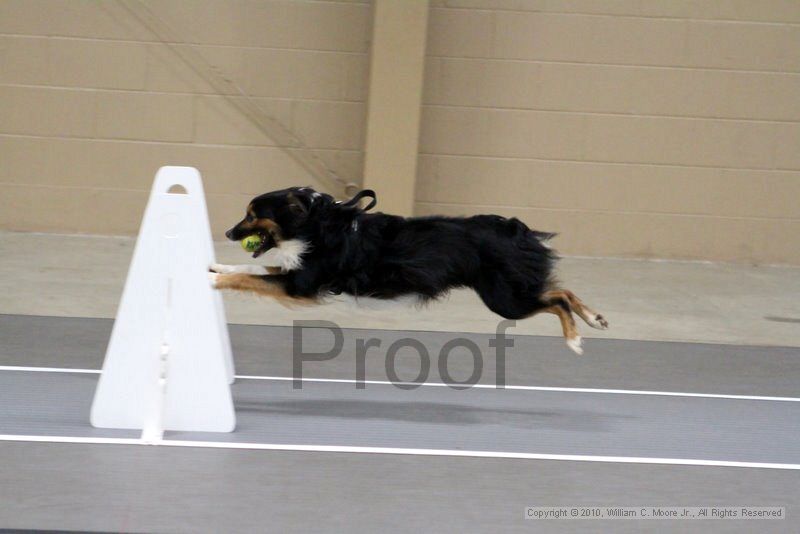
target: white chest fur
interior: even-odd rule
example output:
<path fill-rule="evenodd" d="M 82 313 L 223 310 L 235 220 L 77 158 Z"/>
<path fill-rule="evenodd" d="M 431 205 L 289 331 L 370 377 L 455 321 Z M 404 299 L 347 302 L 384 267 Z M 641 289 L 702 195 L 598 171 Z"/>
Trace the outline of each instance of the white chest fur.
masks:
<path fill-rule="evenodd" d="M 279 267 L 286 271 L 297 270 L 302 266 L 302 255 L 308 250 L 309 246 L 308 242 L 297 239 L 284 240 L 277 246 L 269 250 L 264 254 L 264 258 L 268 266 Z"/>

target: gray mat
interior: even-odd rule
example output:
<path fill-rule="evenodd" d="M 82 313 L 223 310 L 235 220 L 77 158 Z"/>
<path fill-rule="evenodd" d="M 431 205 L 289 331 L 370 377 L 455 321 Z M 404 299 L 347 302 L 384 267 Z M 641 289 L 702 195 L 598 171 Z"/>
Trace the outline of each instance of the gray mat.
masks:
<path fill-rule="evenodd" d="M 800 501 L 800 471 L 685 466 L 440 457 L 188 448 L 7 442 L 1 445 L 0 524 L 8 527 L 172 533 L 280 533 L 339 532 L 400 533 L 419 532 L 443 534 L 541 532 L 639 534 L 643 532 L 719 533 L 796 533 Z M 786 507 L 788 519 L 782 521 L 668 520 L 575 521 L 567 520 L 531 521 L 522 518 L 525 506 L 725 506 L 741 504 Z"/>
<path fill-rule="evenodd" d="M 640 396 L 588 393 L 479 389 L 457 391 L 443 387 L 421 387 L 416 390 L 402 390 L 390 385 L 370 385 L 359 391 L 352 384 L 330 383 L 305 383 L 302 389 L 293 389 L 290 381 L 258 380 L 239 380 L 233 387 L 238 423 L 234 433 L 167 432 L 165 439 L 258 443 L 467 450 L 546 454 L 672 458 L 800 464 L 800 403 L 687 397 Z M 0 377 L 3 402 L 0 414 L 0 434 L 137 437 L 120 432 L 94 429 L 88 425 L 89 406 L 98 375 L 36 372 L 2 371 Z"/>
<path fill-rule="evenodd" d="M 524 505 L 688 506 L 753 504 L 785 506 L 790 519 L 798 513 L 798 471 L 603 463 L 215 449 L 4 442 L 0 444 L 0 464 L 4 466 L 0 491 L 0 525 L 7 527 L 156 532 L 264 532 L 353 531 L 528 532 L 533 530 L 642 532 L 651 530 L 697 532 L 791 532 L 794 520 L 755 523 L 751 521 L 647 522 L 532 522 L 522 519 Z M 554 443 L 562 454 L 568 450 L 646 452 L 650 455 L 709 455 L 722 459 L 788 460 L 797 463 L 797 403 L 498 391 L 453 392 L 445 388 L 422 388 L 410 393 L 379 385 L 357 392 L 351 385 L 307 384 L 301 393 L 290 390 L 290 383 L 239 381 L 234 387 L 239 425 L 236 434 L 192 437 L 309 443 L 318 440 L 425 445 L 418 432 L 444 443 L 545 449 Z M 518 336 L 508 354 L 508 383 L 529 385 L 665 390 L 758 395 L 796 396 L 800 379 L 800 356 L 797 349 L 587 339 L 587 355 L 574 357 L 557 338 Z M 62 432 L 129 437 L 134 433 L 90 429 L 87 416 L 96 376 L 0 372 L 0 432 Z M 100 368 L 112 324 L 110 320 L 0 315 L 0 365 Z M 291 376 L 291 328 L 231 325 L 231 335 L 239 374 Z M 347 330 L 343 354 L 335 360 L 307 366 L 306 376 L 352 379 L 354 374 L 354 345 L 357 337 L 379 337 L 384 349 L 394 340 L 412 334 L 435 354 L 453 334 Z M 384 350 L 367 359 L 367 378 L 385 381 Z M 487 336 L 465 334 L 487 352 L 483 382 L 494 381 Z M 312 330 L 306 338 L 310 350 L 325 350 L 329 343 L 329 332 Z M 397 359 L 398 374 L 412 378 L 418 369 L 416 360 Z M 466 377 L 472 368 L 453 357 L 452 374 Z M 433 362 L 430 381 L 439 379 Z"/>
<path fill-rule="evenodd" d="M 507 383 L 521 385 L 629 389 L 776 396 L 797 396 L 800 382 L 800 348 L 634 341 L 606 339 L 586 339 L 586 355 L 578 357 L 566 348 L 561 338 L 534 336 L 512 336 L 516 345 L 507 350 L 506 367 Z M 107 319 L 68 318 L 0 315 L 0 365 L 65 367 L 99 369 L 101 365 L 113 322 Z M 424 344 L 432 358 L 429 381 L 439 381 L 436 359 L 443 345 L 452 338 L 461 337 L 476 343 L 483 352 L 484 370 L 481 382 L 489 384 L 496 381 L 494 350 L 489 344 L 492 335 L 437 332 L 361 330 L 345 330 L 342 354 L 333 360 L 308 364 L 305 368 L 306 377 L 353 379 L 355 375 L 355 347 L 357 339 L 377 338 L 381 341 L 380 348 L 371 348 L 366 361 L 366 378 L 386 381 L 386 350 L 396 340 L 409 336 Z M 292 376 L 292 327 L 230 325 L 230 332 L 238 374 Z M 325 351 L 331 347 L 332 334 L 325 329 L 306 329 L 303 339 L 305 351 Z M 459 380 L 468 377 L 472 371 L 472 360 L 455 350 L 449 361 L 450 373 Z M 402 379 L 413 379 L 419 371 L 419 359 L 410 355 L 397 357 L 396 369 Z"/>

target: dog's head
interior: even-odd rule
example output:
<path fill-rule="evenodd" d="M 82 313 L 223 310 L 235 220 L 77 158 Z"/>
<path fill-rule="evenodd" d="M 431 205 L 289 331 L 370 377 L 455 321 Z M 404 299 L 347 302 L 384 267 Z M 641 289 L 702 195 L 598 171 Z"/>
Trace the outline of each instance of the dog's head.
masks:
<path fill-rule="evenodd" d="M 245 218 L 224 234 L 231 240 L 238 241 L 250 235 L 257 235 L 261 238 L 262 244 L 253 254 L 254 258 L 259 256 L 271 248 L 277 246 L 283 241 L 298 237 L 312 212 L 319 207 L 332 204 L 334 200 L 332 196 L 318 192 L 309 187 L 293 187 L 260 195 L 252 200 L 247 207 Z"/>

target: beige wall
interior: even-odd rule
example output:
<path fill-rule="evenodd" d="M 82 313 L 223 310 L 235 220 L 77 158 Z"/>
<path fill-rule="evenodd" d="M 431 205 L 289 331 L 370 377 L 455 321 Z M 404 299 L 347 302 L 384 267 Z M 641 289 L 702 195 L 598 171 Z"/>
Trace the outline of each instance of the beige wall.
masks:
<path fill-rule="evenodd" d="M 123 234 L 136 233 L 154 172 L 164 164 L 193 165 L 203 172 L 212 223 L 216 234 L 242 216 L 247 201 L 255 194 L 284 186 L 315 184 L 309 174 L 206 83 L 115 0 L 0 0 L 0 229 Z M 184 40 L 195 44 L 208 62 L 218 66 L 261 106 L 303 140 L 334 171 L 347 181 L 361 181 L 371 8 L 367 2 L 272 0 L 255 2 L 239 0 L 151 0 L 146 5 Z"/>
<path fill-rule="evenodd" d="M 562 232 L 555 244 L 562 253 L 582 255 L 683 258 L 800 264 L 800 2 L 788 0 L 620 0 L 616 1 L 472 0 L 432 0 L 416 201 L 416 213 L 468 214 L 489 211 L 519 217 L 535 227 Z"/>
<path fill-rule="evenodd" d="M 565 254 L 703 259 L 800 264 L 800 2 L 792 0 L 431 0 L 415 202 L 416 214 L 493 212 L 520 217 L 534 227 L 562 232 L 555 245 Z M 163 164 L 194 165 L 203 171 L 215 233 L 240 216 L 245 202 L 254 194 L 286 185 L 320 184 L 187 66 L 115 0 L 0 0 L 0 229 L 117 234 L 135 234 L 153 174 Z M 359 183 L 362 176 L 372 12 L 369 0 L 148 0 L 145 4 L 212 63 L 219 66 L 268 113 L 278 118 L 343 179 Z"/>

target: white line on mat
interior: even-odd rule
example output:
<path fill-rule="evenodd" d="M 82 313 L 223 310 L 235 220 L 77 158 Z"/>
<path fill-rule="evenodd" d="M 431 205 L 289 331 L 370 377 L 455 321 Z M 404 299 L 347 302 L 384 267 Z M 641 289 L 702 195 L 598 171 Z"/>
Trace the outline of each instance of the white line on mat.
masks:
<path fill-rule="evenodd" d="M 792 397 L 722 394 L 686 392 L 590 388 L 509 385 L 499 388 L 493 384 L 474 384 L 471 388 L 482 389 L 499 389 L 527 391 L 582 393 L 625 395 L 658 396 L 703 398 L 787 402 L 800 402 L 800 398 Z M 0 371 L 48 372 L 57 373 L 68 373 L 99 374 L 101 370 L 62 368 L 6 366 L 0 366 Z M 236 375 L 236 379 L 249 380 L 282 381 L 293 381 L 293 377 L 264 376 L 250 375 Z M 357 384 L 358 380 L 350 379 L 304 378 L 302 382 L 319 383 Z M 407 382 L 400 382 L 396 385 L 403 385 L 438 387 L 448 387 L 446 383 L 436 382 L 415 383 Z M 364 380 L 363 383 L 369 385 L 395 385 L 392 381 Z"/>
<path fill-rule="evenodd" d="M 460 450 L 377 447 L 283 444 L 242 443 L 178 440 L 163 440 L 151 442 L 136 438 L 65 437 L 57 436 L 12 435 L 0 435 L 0 441 L 91 444 L 144 445 L 157 445 L 171 447 L 209 448 L 251 450 L 293 451 L 312 452 L 378 454 L 507 459 L 547 460 L 612 463 L 679 465 L 795 470 L 800 470 L 800 464 L 795 464 L 717 460 L 612 456 L 573 455 Z"/>

